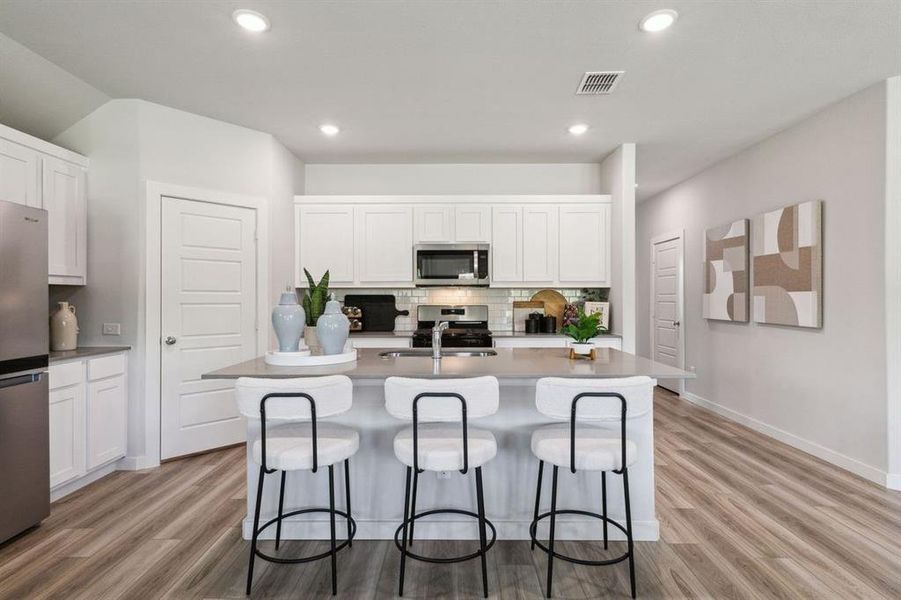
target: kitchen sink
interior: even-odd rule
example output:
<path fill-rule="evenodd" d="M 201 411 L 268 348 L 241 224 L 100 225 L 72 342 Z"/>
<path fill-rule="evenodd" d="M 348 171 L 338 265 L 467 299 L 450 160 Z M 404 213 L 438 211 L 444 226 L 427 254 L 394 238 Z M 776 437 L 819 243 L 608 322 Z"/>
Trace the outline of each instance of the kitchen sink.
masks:
<path fill-rule="evenodd" d="M 484 349 L 444 349 L 440 352 L 442 357 L 488 357 L 497 355 L 496 350 Z M 428 348 L 419 348 L 417 349 L 410 349 L 383 351 L 379 355 L 384 358 L 417 357 L 432 357 L 432 349 Z"/>

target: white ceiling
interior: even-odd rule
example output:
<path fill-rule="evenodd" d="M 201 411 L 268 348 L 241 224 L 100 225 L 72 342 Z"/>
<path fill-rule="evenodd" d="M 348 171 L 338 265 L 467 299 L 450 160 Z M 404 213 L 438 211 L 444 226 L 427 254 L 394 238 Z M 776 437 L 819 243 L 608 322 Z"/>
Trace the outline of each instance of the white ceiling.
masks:
<path fill-rule="evenodd" d="M 901 4 L 898 0 L 690 1 L 685 0 L 474 2 L 448 1 L 115 1 L 0 0 L 0 31 L 111 97 L 136 97 L 273 133 L 306 162 L 596 162 L 621 142 L 638 142 L 640 195 L 646 197 L 676 183 L 720 159 L 795 122 L 830 103 L 889 76 L 901 73 Z M 574 92 L 584 70 L 626 70 L 613 96 L 576 96 Z M 647 12 L 664 7 L 678 10 L 681 18 L 671 30 L 653 36 L 639 31 L 636 24 Z M 229 14 L 238 7 L 256 9 L 271 18 L 272 31 L 252 36 L 233 25 Z M 317 129 L 322 122 L 336 122 L 343 130 L 336 138 L 325 138 Z M 576 139 L 565 131 L 575 121 L 591 124 L 589 133 Z"/>

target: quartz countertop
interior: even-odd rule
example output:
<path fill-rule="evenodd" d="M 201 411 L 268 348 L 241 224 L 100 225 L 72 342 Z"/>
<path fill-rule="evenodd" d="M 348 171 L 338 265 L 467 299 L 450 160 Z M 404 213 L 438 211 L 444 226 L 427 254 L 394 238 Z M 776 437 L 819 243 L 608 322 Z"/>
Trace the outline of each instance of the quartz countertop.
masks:
<path fill-rule="evenodd" d="M 261 357 L 203 374 L 202 379 L 234 379 L 239 377 L 284 378 L 344 374 L 355 380 L 382 380 L 391 376 L 426 378 L 454 378 L 493 375 L 501 379 L 520 380 L 547 377 L 594 378 L 613 378 L 645 375 L 653 378 L 680 379 L 693 379 L 695 374 L 610 348 L 597 349 L 597 360 L 569 359 L 569 350 L 562 348 L 497 348 L 497 356 L 481 357 L 445 357 L 436 362 L 430 357 L 400 357 L 386 358 L 380 356 L 381 349 L 359 349 L 356 362 L 335 365 L 311 367 L 284 367 L 268 365 Z"/>
<path fill-rule="evenodd" d="M 49 364 L 63 361 L 123 352 L 131 350 L 130 346 L 90 346 L 86 347 L 79 347 L 74 350 L 49 352 Z"/>

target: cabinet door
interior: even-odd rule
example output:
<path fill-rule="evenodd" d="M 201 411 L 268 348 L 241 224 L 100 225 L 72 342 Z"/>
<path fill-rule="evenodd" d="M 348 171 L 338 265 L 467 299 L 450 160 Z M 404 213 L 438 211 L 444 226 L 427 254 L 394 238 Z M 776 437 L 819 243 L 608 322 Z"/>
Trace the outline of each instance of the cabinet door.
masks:
<path fill-rule="evenodd" d="M 354 233 L 354 209 L 350 206 L 309 205 L 295 207 L 295 224 L 296 246 L 295 281 L 297 287 L 307 287 L 307 281 L 303 273 L 304 268 L 308 269 L 317 282 L 327 269 L 330 274 L 330 284 L 354 284 L 354 254 L 355 250 Z"/>
<path fill-rule="evenodd" d="M 453 208 L 449 206 L 433 205 L 419 206 L 414 208 L 414 238 L 417 243 L 440 243 L 453 241 Z"/>
<path fill-rule="evenodd" d="M 455 205 L 454 227 L 455 231 L 455 241 L 462 243 L 482 243 L 489 242 L 491 238 L 491 207 L 486 205 L 469 204 Z"/>
<path fill-rule="evenodd" d="M 388 283 L 411 284 L 413 277 L 413 212 L 410 206 L 400 205 L 366 205 L 357 207 L 355 216 L 358 242 L 358 282 L 363 283 Z"/>
<path fill-rule="evenodd" d="M 525 205 L 522 210 L 522 240 L 522 269 L 524 282 L 536 282 L 553 283 L 556 278 L 558 230 L 558 215 L 556 206 L 548 205 Z"/>
<path fill-rule="evenodd" d="M 559 209 L 559 250 L 558 279 L 561 284 L 593 286 L 609 286 L 610 230 L 610 205 L 585 205 L 561 205 Z"/>
<path fill-rule="evenodd" d="M 37 208 L 41 208 L 41 202 L 38 193 L 39 169 L 39 162 L 38 153 L 26 147 L 4 140 L 0 140 L 0 200 L 12 202 Z"/>
<path fill-rule="evenodd" d="M 52 157 L 44 157 L 43 165 L 42 207 L 48 212 L 48 236 L 49 240 L 48 259 L 48 267 L 50 283 L 84 285 L 86 281 L 87 218 L 85 194 L 85 172 L 82 168 Z"/>
<path fill-rule="evenodd" d="M 91 469 L 125 455 L 126 447 L 126 408 L 127 400 L 124 374 L 105 379 L 89 382 L 87 386 L 87 468 Z"/>
<path fill-rule="evenodd" d="M 86 470 L 85 437 L 85 408 L 84 385 L 80 383 L 75 385 L 54 389 L 49 392 L 49 428 L 50 450 L 49 456 L 50 470 L 50 488 L 55 487 L 85 474 Z"/>
<path fill-rule="evenodd" d="M 492 267 L 491 280 L 498 283 L 521 282 L 523 277 L 522 262 L 522 208 L 518 206 L 499 205 L 492 208 L 492 222 L 491 253 Z"/>

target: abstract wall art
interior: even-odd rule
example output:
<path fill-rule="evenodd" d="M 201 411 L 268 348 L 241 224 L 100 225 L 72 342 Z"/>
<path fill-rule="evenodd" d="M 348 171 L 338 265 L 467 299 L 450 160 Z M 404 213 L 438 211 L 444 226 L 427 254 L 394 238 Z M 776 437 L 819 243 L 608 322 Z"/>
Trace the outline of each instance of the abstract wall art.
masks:
<path fill-rule="evenodd" d="M 706 230 L 704 244 L 705 286 L 703 297 L 703 318 L 710 319 L 743 322 L 748 322 L 749 279 L 748 260 L 749 251 L 748 228 L 748 219 L 742 219 L 725 225 Z"/>
<path fill-rule="evenodd" d="M 760 323 L 817 328 L 822 327 L 823 256 L 822 239 L 822 201 L 805 202 L 755 216 L 753 220 L 753 261 L 753 311 L 754 321 Z"/>

